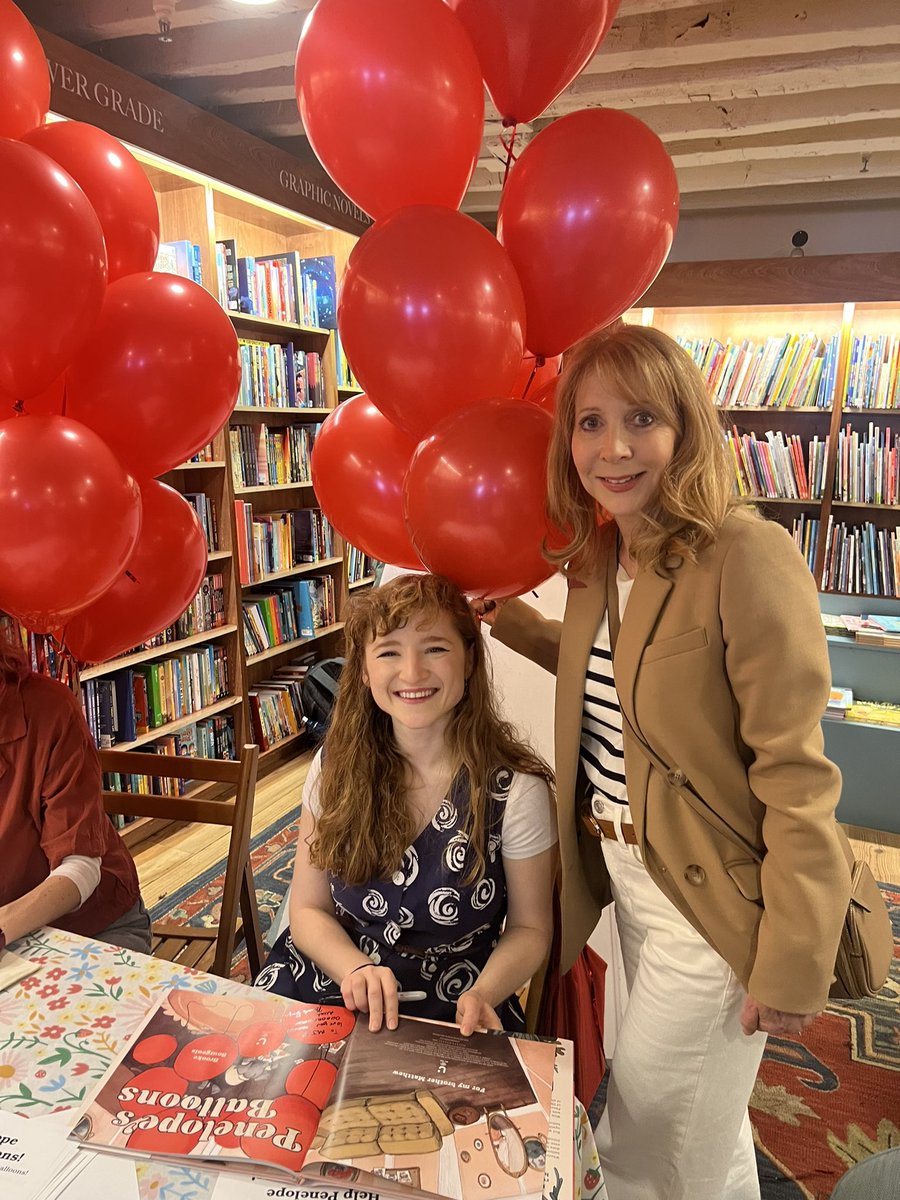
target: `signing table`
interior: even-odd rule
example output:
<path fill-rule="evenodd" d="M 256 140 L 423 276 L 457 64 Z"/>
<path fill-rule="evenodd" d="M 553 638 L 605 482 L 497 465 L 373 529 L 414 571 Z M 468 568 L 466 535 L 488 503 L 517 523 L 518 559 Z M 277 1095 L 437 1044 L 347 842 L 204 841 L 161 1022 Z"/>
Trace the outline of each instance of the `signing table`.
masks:
<path fill-rule="evenodd" d="M 155 999 L 173 987 L 219 994 L 239 995 L 247 990 L 244 985 L 58 930 L 45 928 L 10 947 L 33 964 L 35 971 L 0 993 L 0 1112 L 34 1118 L 80 1108 L 106 1072 L 113 1058 L 138 1028 Z M 231 1192 L 220 1171 L 155 1162 L 125 1160 L 136 1176 L 132 1196 L 144 1200 L 214 1200 Z M 576 1200 L 602 1200 L 606 1195 L 593 1138 L 583 1107 L 576 1101 L 575 1138 L 576 1162 L 580 1164 L 574 1188 Z"/>

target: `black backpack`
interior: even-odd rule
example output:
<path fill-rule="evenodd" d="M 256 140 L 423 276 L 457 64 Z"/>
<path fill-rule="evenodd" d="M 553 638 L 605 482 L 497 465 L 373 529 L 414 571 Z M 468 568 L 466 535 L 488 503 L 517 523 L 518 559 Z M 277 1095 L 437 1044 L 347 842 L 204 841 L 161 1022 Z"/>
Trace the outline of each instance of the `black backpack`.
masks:
<path fill-rule="evenodd" d="M 345 660 L 340 657 L 318 661 L 310 667 L 302 683 L 301 694 L 303 708 L 309 733 L 317 740 L 321 740 L 327 730 L 337 693 L 340 676 Z"/>

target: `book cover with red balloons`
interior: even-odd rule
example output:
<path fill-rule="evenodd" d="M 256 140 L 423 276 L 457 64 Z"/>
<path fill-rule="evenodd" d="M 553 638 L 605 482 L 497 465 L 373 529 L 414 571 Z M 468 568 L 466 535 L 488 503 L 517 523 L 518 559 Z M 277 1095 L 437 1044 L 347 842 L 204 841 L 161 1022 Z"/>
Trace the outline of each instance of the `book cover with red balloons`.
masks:
<path fill-rule="evenodd" d="M 456 1026 L 401 1017 L 397 1029 L 369 1032 L 367 1021 L 341 1007 L 300 1004 L 245 989 L 225 994 L 173 989 L 157 1000 L 138 1032 L 114 1061 L 92 1099 L 79 1114 L 71 1134 L 84 1148 L 144 1157 L 199 1159 L 214 1167 L 278 1179 L 326 1179 L 400 1197 L 542 1196 L 546 1174 L 560 1198 L 568 1194 L 558 1162 L 558 1117 L 567 1126 L 572 1112 L 571 1066 L 559 1068 L 556 1042 L 484 1032 L 463 1038 Z"/>

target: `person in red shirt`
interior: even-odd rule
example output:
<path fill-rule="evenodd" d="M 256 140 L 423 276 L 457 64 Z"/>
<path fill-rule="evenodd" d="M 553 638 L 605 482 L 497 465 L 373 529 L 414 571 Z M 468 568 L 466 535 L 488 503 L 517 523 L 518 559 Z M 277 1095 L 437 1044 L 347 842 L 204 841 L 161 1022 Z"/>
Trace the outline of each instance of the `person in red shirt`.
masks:
<path fill-rule="evenodd" d="M 0 636 L 0 842 L 3 864 L 0 874 L 0 948 L 46 924 L 139 951 L 150 952 L 150 921 L 142 902 L 134 862 L 107 815 L 102 802 L 100 760 L 75 695 L 62 684 L 31 671 L 25 654 Z"/>

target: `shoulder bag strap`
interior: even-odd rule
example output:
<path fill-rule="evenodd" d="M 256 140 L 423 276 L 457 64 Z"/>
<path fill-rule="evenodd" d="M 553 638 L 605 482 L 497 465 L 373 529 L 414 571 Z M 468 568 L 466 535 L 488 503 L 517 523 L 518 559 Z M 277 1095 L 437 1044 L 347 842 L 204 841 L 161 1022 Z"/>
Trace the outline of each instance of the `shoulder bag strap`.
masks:
<path fill-rule="evenodd" d="M 740 835 L 711 807 L 695 792 L 688 780 L 672 790 L 689 804 L 704 821 L 753 860 L 761 863 L 763 856 L 759 850 Z M 617 574 L 618 568 L 618 554 L 610 556 L 607 566 L 607 609 L 610 644 L 614 659 L 616 643 L 620 627 Z M 622 711 L 623 728 L 627 728 L 631 736 L 654 768 L 665 777 L 670 773 L 671 767 L 667 766 L 632 725 L 626 714 Z"/>

